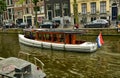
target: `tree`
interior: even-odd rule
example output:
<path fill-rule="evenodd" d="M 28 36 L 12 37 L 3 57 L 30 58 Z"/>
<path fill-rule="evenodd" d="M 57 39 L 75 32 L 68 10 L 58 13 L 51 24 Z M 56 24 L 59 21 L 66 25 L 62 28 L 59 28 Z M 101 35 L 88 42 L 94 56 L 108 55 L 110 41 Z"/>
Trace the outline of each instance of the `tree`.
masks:
<path fill-rule="evenodd" d="M 120 15 L 118 15 L 118 20 L 120 20 Z"/>
<path fill-rule="evenodd" d="M 34 2 L 35 8 L 34 6 L 35 16 L 35 22 L 36 28 L 38 28 L 37 15 L 37 3 L 40 1 L 44 1 L 42 0 L 32 0 L 33 4 Z"/>
<path fill-rule="evenodd" d="M 16 3 L 20 4 L 24 4 L 22 3 L 26 0 L 20 0 Z"/>
<path fill-rule="evenodd" d="M 0 17 L 1 19 L 2 17 L 2 15 L 5 10 L 6 10 L 7 6 L 6 7 L 6 2 L 2 0 L 0 0 Z M 2 22 L 2 18 L 0 21 L 0 24 Z"/>
<path fill-rule="evenodd" d="M 5 1 L 1 0 L 0 1 L 0 14 L 4 13 L 2 12 L 5 11 L 7 7 L 6 6 L 6 5 Z"/>
<path fill-rule="evenodd" d="M 78 5 L 76 1 L 77 0 L 74 0 L 73 6 L 74 16 L 74 20 L 75 20 L 74 22 L 77 26 L 79 24 L 78 13 Z"/>
<path fill-rule="evenodd" d="M 35 22 L 36 28 L 38 28 L 37 17 L 37 3 L 40 1 L 38 0 L 32 0 L 32 2 L 33 2 L 35 6 L 34 11 L 35 9 Z"/>

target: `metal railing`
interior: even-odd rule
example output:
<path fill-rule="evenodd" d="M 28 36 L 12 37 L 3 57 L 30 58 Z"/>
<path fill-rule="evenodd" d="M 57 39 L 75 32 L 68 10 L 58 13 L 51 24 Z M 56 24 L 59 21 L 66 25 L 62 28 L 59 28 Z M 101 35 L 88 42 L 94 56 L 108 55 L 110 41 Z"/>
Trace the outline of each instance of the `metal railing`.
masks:
<path fill-rule="evenodd" d="M 44 63 L 39 59 L 33 56 L 34 62 L 35 65 L 41 68 L 42 72 L 44 69 Z M 26 55 L 27 61 L 30 61 L 30 56 L 31 54 L 24 52 L 20 51 L 18 55 L 19 58 L 20 56 L 20 54 Z M 41 66 L 38 65 L 39 62 Z"/>

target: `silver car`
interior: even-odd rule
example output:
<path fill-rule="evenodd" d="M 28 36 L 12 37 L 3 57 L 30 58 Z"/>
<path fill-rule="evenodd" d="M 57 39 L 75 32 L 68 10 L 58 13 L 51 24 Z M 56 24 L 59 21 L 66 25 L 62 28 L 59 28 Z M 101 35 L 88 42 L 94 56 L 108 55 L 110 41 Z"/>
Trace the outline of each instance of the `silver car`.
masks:
<path fill-rule="evenodd" d="M 23 22 L 19 24 L 18 27 L 21 28 L 29 28 L 29 27 L 28 23 Z"/>
<path fill-rule="evenodd" d="M 107 20 L 103 19 L 99 19 L 95 20 L 91 22 L 84 25 L 85 28 L 100 28 L 109 27 L 109 22 Z"/>

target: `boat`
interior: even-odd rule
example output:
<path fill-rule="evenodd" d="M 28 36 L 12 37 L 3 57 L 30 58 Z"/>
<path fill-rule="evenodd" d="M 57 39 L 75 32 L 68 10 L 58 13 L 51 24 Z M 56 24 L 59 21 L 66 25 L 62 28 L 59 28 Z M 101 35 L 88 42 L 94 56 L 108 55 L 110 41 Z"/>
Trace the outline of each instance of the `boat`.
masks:
<path fill-rule="evenodd" d="M 42 69 L 38 68 L 38 66 L 34 65 L 34 64 L 22 59 L 14 57 L 10 57 L 8 58 L 4 58 L 3 60 L 3 57 L 0 61 L 0 78 L 45 78 L 46 76 L 46 75 L 43 71 Z"/>
<path fill-rule="evenodd" d="M 73 30 L 68 30 L 52 29 L 24 29 L 24 34 L 19 34 L 19 42 L 26 45 L 37 47 L 49 49 L 54 50 L 61 50 L 68 51 L 83 52 L 95 52 L 97 49 L 97 43 L 95 42 L 86 42 L 88 41 L 78 39 L 77 36 L 78 35 L 84 34 L 83 31 Z"/>

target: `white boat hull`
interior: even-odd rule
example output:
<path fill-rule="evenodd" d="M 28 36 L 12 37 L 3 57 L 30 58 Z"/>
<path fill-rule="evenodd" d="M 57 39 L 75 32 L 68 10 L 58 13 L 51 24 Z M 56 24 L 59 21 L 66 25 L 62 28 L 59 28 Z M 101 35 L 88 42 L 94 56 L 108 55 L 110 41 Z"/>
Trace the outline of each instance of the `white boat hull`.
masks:
<path fill-rule="evenodd" d="M 24 37 L 24 35 L 20 34 L 19 35 L 19 42 L 23 44 L 31 46 L 44 48 L 56 50 L 61 50 L 70 51 L 83 52 L 93 52 L 97 50 L 97 43 L 90 42 L 86 42 L 81 44 L 70 44 L 56 43 L 46 42 L 40 41 L 29 39 Z"/>

